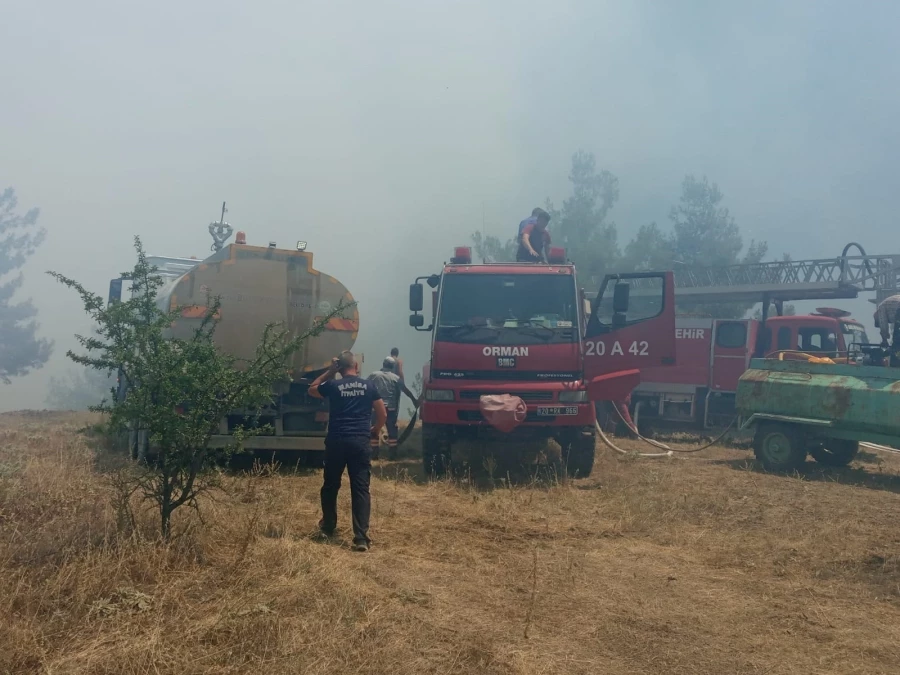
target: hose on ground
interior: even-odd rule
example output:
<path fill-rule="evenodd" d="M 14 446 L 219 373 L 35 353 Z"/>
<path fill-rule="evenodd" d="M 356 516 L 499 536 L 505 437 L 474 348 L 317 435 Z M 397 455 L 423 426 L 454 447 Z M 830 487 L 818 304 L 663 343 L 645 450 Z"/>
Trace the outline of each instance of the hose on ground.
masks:
<path fill-rule="evenodd" d="M 595 421 L 595 425 L 598 433 L 602 441 L 611 449 L 623 455 L 633 455 L 644 458 L 659 458 L 672 457 L 674 454 L 671 449 L 665 452 L 659 453 L 633 453 L 622 449 L 617 446 L 607 437 L 598 421 Z"/>
<path fill-rule="evenodd" d="M 618 417 L 637 438 L 652 446 L 665 451 L 660 453 L 636 453 L 637 457 L 654 458 L 671 457 L 675 453 L 689 454 L 699 452 L 713 446 L 723 439 L 735 424 L 738 419 L 736 415 L 721 434 L 710 442 L 697 448 L 684 449 L 674 448 L 663 443 L 643 437 L 637 430 L 625 420 L 617 406 L 613 405 L 611 407 L 615 410 Z M 599 434 L 606 445 L 615 451 L 624 455 L 633 454 L 614 445 L 601 428 L 599 422 L 595 422 Z"/>
<path fill-rule="evenodd" d="M 594 421 L 599 436 L 608 447 L 622 455 L 632 455 L 643 458 L 660 458 L 671 457 L 676 453 L 689 454 L 699 452 L 715 445 L 731 430 L 738 418 L 735 416 L 721 434 L 710 442 L 697 448 L 685 449 L 673 448 L 666 444 L 644 437 L 631 425 L 625 420 L 617 406 L 611 405 L 618 417 L 635 436 L 646 443 L 663 451 L 658 453 L 634 453 L 623 449 L 614 444 L 604 431 L 598 421 Z M 410 397 L 415 407 L 412 417 L 406 427 L 398 438 L 397 447 L 401 446 L 410 436 L 415 427 L 419 410 L 419 401 Z"/>

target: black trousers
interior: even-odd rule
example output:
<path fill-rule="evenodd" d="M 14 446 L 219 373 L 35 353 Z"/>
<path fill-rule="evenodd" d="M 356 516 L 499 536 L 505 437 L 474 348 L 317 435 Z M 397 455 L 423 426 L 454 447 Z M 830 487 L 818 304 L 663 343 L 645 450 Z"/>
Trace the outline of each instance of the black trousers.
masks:
<path fill-rule="evenodd" d="M 368 437 L 340 439 L 326 439 L 323 484 L 320 494 L 323 516 L 321 528 L 329 533 L 337 527 L 337 496 L 341 486 L 343 471 L 346 466 L 350 478 L 352 521 L 355 542 L 360 541 L 369 542 L 368 533 L 371 507 L 370 488 L 371 466 L 371 453 Z"/>

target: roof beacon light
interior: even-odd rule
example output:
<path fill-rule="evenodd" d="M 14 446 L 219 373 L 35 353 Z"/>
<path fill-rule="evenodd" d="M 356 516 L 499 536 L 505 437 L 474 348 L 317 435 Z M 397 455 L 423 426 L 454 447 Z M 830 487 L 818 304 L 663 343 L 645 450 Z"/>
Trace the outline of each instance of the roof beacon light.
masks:
<path fill-rule="evenodd" d="M 471 264 L 472 260 L 471 255 L 471 247 L 455 247 L 454 252 L 454 256 L 451 260 L 451 264 Z"/>
<path fill-rule="evenodd" d="M 821 315 L 837 319 L 840 318 L 844 318 L 850 316 L 851 313 L 848 311 L 835 308 L 823 307 L 819 307 L 821 308 L 816 308 L 816 312 Z"/>
<path fill-rule="evenodd" d="M 548 262 L 551 264 L 565 264 L 566 260 L 566 252 L 565 248 L 561 247 L 550 247 L 548 253 Z"/>
<path fill-rule="evenodd" d="M 307 247 L 307 242 L 305 241 L 298 241 L 296 245 L 297 252 L 298 251 L 305 251 Z"/>
<path fill-rule="evenodd" d="M 246 245 L 246 235 L 244 231 L 238 231 L 235 236 L 235 243 L 241 245 Z"/>
<path fill-rule="evenodd" d="M 270 241 L 268 246 L 270 247 L 268 248 L 276 248 L 277 245 L 275 241 Z"/>

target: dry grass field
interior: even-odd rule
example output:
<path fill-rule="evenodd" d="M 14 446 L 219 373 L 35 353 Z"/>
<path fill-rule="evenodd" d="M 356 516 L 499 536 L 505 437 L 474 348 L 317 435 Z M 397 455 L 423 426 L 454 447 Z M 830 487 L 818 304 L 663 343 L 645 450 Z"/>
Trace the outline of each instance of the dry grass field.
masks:
<path fill-rule="evenodd" d="M 318 518 L 319 474 L 264 470 L 253 475 L 230 473 L 199 514 L 176 515 L 177 538 L 167 547 L 154 542 L 155 514 L 137 510 L 134 527 L 115 495 L 115 462 L 94 451 L 95 440 L 79 432 L 91 416 L 34 412 L 0 417 L 0 673 L 485 673 L 658 673 L 662 674 L 897 673 L 900 662 L 900 456 L 864 454 L 850 469 L 779 476 L 758 472 L 745 449 L 712 449 L 683 460 L 631 460 L 602 449 L 592 477 L 564 483 L 477 484 L 423 481 L 414 460 L 378 463 L 373 489 L 373 549 L 367 554 L 352 553 L 346 543 L 320 543 L 311 536 Z M 350 516 L 346 480 L 340 503 L 344 529 Z"/>

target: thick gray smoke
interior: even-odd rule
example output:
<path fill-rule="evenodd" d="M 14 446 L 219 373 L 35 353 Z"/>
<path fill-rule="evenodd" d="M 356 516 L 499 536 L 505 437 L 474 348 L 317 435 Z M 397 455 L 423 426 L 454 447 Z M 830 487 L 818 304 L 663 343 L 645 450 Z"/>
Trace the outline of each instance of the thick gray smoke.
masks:
<path fill-rule="evenodd" d="M 746 238 L 768 239 L 772 256 L 788 251 L 796 258 L 836 255 L 851 238 L 874 252 L 900 252 L 893 213 L 899 178 L 892 166 L 899 151 L 896 49 L 900 4 L 807 1 L 619 3 L 578 0 L 566 3 L 493 2 L 283 3 L 156 3 L 147 7 L 92 1 L 75 3 L 6 3 L 0 81 L 0 186 L 13 185 L 23 205 L 40 207 L 49 238 L 26 267 L 24 293 L 33 296 L 45 336 L 56 340 L 56 352 L 44 370 L 0 389 L 0 408 L 41 406 L 49 376 L 69 368 L 63 354 L 73 332 L 90 330 L 73 298 L 41 273 L 54 268 L 104 291 L 109 279 L 132 265 L 131 236 L 141 234 L 150 253 L 203 257 L 210 244 L 206 230 L 223 199 L 230 203 L 229 220 L 255 243 L 309 241 L 317 267 L 341 279 L 359 299 L 363 325 L 359 343 L 370 369 L 396 344 L 413 372 L 427 356 L 428 337 L 406 327 L 406 287 L 415 275 L 432 272 L 476 229 L 507 238 L 535 204 L 565 199 L 570 156 L 579 147 L 595 153 L 599 165 L 620 177 L 621 199 L 612 215 L 623 239 L 653 219 L 663 226 L 685 173 L 706 174 L 719 185 Z M 859 302 L 849 307 L 869 321 L 869 305 Z"/>

